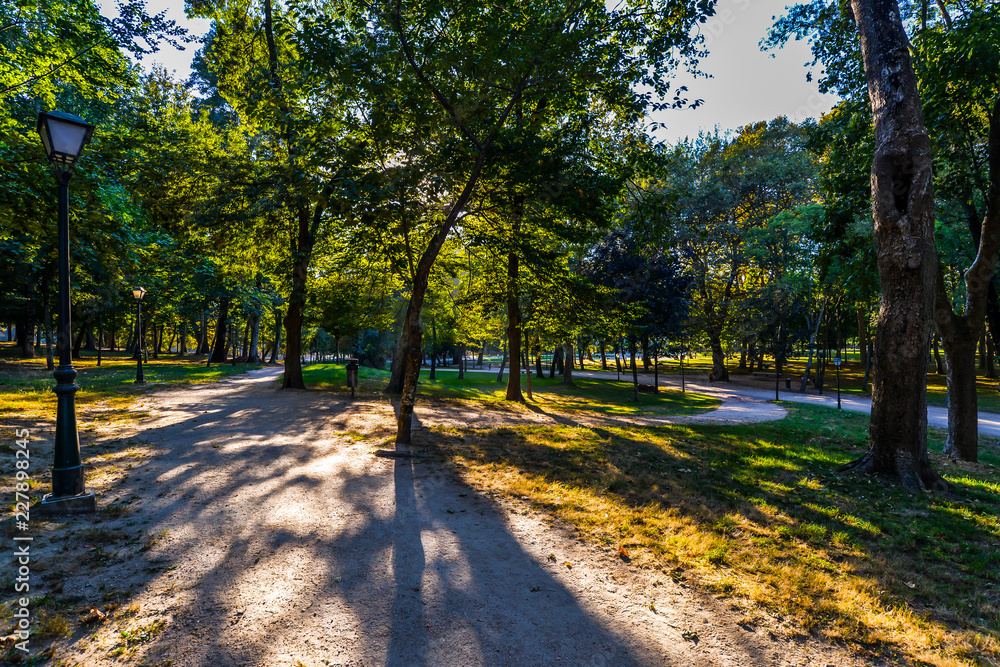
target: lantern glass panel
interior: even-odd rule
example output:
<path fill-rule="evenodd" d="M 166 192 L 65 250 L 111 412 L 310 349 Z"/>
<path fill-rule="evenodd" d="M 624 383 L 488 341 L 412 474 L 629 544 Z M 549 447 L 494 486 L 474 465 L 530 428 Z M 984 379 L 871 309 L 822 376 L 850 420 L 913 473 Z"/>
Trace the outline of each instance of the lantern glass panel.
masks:
<path fill-rule="evenodd" d="M 73 163 L 82 151 L 85 142 L 87 127 L 78 124 L 61 122 L 50 118 L 47 124 L 51 142 L 51 150 L 54 160 Z"/>

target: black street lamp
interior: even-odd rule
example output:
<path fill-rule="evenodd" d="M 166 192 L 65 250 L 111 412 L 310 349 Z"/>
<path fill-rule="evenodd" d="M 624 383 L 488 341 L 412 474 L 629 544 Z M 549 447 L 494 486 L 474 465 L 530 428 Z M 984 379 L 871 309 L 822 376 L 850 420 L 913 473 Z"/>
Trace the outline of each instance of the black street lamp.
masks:
<path fill-rule="evenodd" d="M 59 330 L 57 337 L 59 364 L 54 373 L 57 384 L 54 390 L 57 395 L 57 410 L 52 477 L 52 493 L 44 495 L 39 508 L 41 513 L 58 514 L 93 513 L 96 509 L 96 499 L 93 491 L 86 491 L 75 410 L 75 395 L 79 388 L 75 383 L 77 372 L 71 362 L 72 333 L 70 297 L 68 186 L 71 175 L 70 171 L 91 139 L 95 127 L 76 116 L 59 112 L 43 113 L 38 114 L 37 129 L 48 159 L 54 165 L 58 187 Z"/>
<path fill-rule="evenodd" d="M 837 378 L 837 404 L 838 410 L 841 409 L 840 381 L 840 368 L 843 360 L 839 356 L 834 359 L 834 363 L 836 368 Z"/>
<path fill-rule="evenodd" d="M 138 360 L 135 384 L 145 384 L 143 369 L 143 346 L 144 338 L 142 334 L 141 311 L 141 302 L 146 292 L 142 286 L 132 288 L 132 293 L 137 303 L 137 325 L 136 329 L 137 355 Z"/>

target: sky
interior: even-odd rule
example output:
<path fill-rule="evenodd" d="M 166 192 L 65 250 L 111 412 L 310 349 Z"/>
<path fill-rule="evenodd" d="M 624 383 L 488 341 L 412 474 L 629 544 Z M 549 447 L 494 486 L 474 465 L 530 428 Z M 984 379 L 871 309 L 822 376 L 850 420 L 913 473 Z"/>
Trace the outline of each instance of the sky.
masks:
<path fill-rule="evenodd" d="M 675 85 L 687 85 L 690 99 L 701 99 L 705 101 L 698 109 L 668 110 L 655 114 L 652 120 L 666 124 L 668 128 L 656 131 L 657 138 L 670 141 L 697 136 L 700 130 L 711 131 L 717 127 L 723 131 L 783 115 L 796 122 L 817 117 L 831 108 L 836 101 L 835 96 L 819 94 L 816 84 L 806 81 L 806 65 L 811 59 L 807 44 L 793 42 L 777 52 L 762 53 L 758 45 L 775 17 L 783 14 L 786 4 L 795 0 L 719 0 L 716 15 L 701 27 L 711 54 L 701 63 L 701 69 L 713 78 L 694 78 L 685 74 L 675 79 Z M 158 62 L 174 73 L 176 79 L 189 77 L 191 59 L 199 45 L 194 43 L 181 50 L 167 47 L 143 60 L 146 67 Z M 183 0 L 147 0 L 150 13 L 166 10 L 168 16 L 197 35 L 203 35 L 210 28 L 207 20 L 188 20 L 183 14 Z"/>

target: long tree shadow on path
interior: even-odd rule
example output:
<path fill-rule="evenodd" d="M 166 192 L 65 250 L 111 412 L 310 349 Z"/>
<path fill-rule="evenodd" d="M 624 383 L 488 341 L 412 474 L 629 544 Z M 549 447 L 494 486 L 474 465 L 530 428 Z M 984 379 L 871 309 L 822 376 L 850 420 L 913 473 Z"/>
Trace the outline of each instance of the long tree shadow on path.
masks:
<path fill-rule="evenodd" d="M 113 631 L 166 618 L 166 629 L 151 640 L 142 656 L 145 661 L 174 660 L 174 665 L 310 665 L 328 662 L 401 665 L 549 664 L 604 665 L 663 664 L 662 646 L 640 641 L 588 608 L 583 591 L 570 591 L 509 532 L 493 501 L 458 483 L 437 464 L 385 461 L 371 456 L 373 441 L 359 440 L 356 431 L 382 418 L 391 423 L 391 405 L 369 401 L 353 403 L 321 392 L 277 392 L 269 384 L 252 379 L 162 394 L 163 424 L 143 433 L 159 453 L 126 480 L 121 494 L 139 498 L 121 525 L 141 524 L 150 540 L 108 565 L 108 575 L 131 587 L 140 611 Z M 87 664 L 102 664 L 109 645 L 75 645 Z M 84 590 L 92 584 L 79 579 L 69 585 Z"/>

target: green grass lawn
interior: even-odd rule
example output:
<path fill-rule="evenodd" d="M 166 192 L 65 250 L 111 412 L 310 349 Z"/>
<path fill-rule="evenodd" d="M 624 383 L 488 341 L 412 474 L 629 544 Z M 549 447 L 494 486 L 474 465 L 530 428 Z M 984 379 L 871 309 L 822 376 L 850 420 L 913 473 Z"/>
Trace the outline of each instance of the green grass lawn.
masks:
<path fill-rule="evenodd" d="M 601 379 L 575 378 L 575 386 L 564 386 L 559 379 L 542 379 L 532 378 L 533 402 L 539 405 L 564 410 L 581 410 L 621 416 L 694 414 L 716 408 L 721 402 L 714 398 L 690 392 L 683 394 L 678 390 L 662 390 L 657 394 L 640 392 L 638 402 L 633 401 L 632 383 Z M 468 372 L 461 381 L 456 370 L 437 370 L 435 380 L 429 379 L 429 369 L 422 369 L 418 389 L 419 395 L 441 398 L 452 398 L 481 401 L 488 404 L 502 402 L 506 393 L 506 374 L 504 383 L 496 383 L 496 373 Z M 315 364 L 304 367 L 306 386 L 346 391 L 346 371 L 343 365 L 329 364 Z M 365 392 L 379 392 L 389 379 L 389 372 L 361 367 L 359 371 L 359 390 Z M 527 399 L 527 384 L 522 376 L 522 391 Z"/>
<path fill-rule="evenodd" d="M 102 353 L 101 366 L 97 366 L 97 357 L 95 352 L 84 352 L 82 358 L 72 361 L 78 372 L 77 383 L 80 389 L 76 396 L 77 405 L 84 408 L 97 402 L 120 408 L 128 405 L 137 396 L 154 387 L 213 381 L 261 366 L 244 364 L 233 366 L 229 364 L 205 366 L 206 356 L 179 356 L 162 354 L 159 360 L 152 359 L 143 365 L 146 386 L 135 385 L 136 361 L 124 352 L 106 352 Z M 0 344 L 0 420 L 21 419 L 54 420 L 56 399 L 52 390 L 56 383 L 51 371 L 46 370 L 44 352 L 32 359 L 20 359 L 19 352 L 12 343 Z"/>
<path fill-rule="evenodd" d="M 790 415 L 785 420 L 748 426 L 706 425 L 627 427 L 517 426 L 491 430 L 463 428 L 437 429 L 428 434 L 430 449 L 453 461 L 467 481 L 486 491 L 519 498 L 576 526 L 584 538 L 624 551 L 633 561 L 677 579 L 690 578 L 743 608 L 748 626 L 761 622 L 763 612 L 792 621 L 797 628 L 846 642 L 863 653 L 882 655 L 894 664 L 989 665 L 1000 662 L 1000 593 L 996 577 L 1000 567 L 1000 460 L 996 443 L 983 441 L 981 464 L 955 462 L 933 455 L 935 466 L 955 488 L 953 497 L 931 494 L 910 495 L 889 480 L 834 473 L 836 467 L 861 455 L 866 448 L 868 416 L 818 407 L 785 403 Z M 931 450 L 940 452 L 943 433 L 931 432 Z"/>

